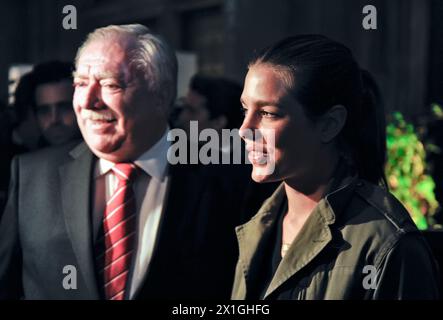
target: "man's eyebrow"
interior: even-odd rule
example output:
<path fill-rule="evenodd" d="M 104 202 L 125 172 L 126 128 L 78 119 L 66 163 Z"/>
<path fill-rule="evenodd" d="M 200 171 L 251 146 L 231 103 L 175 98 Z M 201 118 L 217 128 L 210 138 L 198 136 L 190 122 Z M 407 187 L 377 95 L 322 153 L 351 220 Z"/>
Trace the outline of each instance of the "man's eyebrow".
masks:
<path fill-rule="evenodd" d="M 96 78 L 101 80 L 102 79 L 114 79 L 121 80 L 123 79 L 123 75 L 119 73 L 115 72 L 107 71 L 100 71 L 95 74 Z"/>
<path fill-rule="evenodd" d="M 119 81 L 119 82 L 123 82 L 124 78 L 124 75 L 121 74 L 116 72 L 106 71 L 101 71 L 99 72 L 98 72 L 94 75 L 96 79 L 100 80 L 107 79 L 115 79 Z M 88 76 L 89 75 L 85 74 L 80 73 L 82 72 L 74 71 L 72 75 L 73 75 L 73 78 L 88 78 Z"/>

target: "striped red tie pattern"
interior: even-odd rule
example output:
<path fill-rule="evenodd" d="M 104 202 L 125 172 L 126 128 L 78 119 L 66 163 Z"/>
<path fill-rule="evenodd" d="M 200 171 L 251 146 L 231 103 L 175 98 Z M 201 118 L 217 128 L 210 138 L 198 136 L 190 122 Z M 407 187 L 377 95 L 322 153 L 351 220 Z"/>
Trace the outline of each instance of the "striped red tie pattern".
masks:
<path fill-rule="evenodd" d="M 115 165 L 112 169 L 119 181 L 117 188 L 111 197 L 107 202 L 103 218 L 103 234 L 96 244 L 97 252 L 96 257 L 99 274 L 99 276 L 103 282 L 105 297 L 109 300 L 123 300 L 125 295 L 125 289 L 134 249 L 134 244 L 136 225 L 136 207 L 134 193 L 132 185 L 137 172 L 136 166 L 131 163 L 120 163 Z"/>

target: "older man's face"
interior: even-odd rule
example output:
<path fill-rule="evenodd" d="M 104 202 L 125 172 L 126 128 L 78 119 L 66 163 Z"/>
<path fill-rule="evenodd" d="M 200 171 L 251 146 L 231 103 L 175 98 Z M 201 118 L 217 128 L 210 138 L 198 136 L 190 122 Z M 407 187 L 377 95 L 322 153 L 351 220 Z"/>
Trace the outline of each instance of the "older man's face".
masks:
<path fill-rule="evenodd" d="M 73 103 L 78 123 L 86 143 L 97 156 L 113 162 L 121 162 L 133 160 L 139 156 L 153 145 L 163 134 L 167 124 L 167 117 L 155 95 L 148 89 L 148 85 L 142 76 L 138 75 L 130 69 L 127 52 L 131 46 L 131 41 L 105 40 L 92 43 L 85 48 L 79 58 L 74 80 L 75 90 Z"/>

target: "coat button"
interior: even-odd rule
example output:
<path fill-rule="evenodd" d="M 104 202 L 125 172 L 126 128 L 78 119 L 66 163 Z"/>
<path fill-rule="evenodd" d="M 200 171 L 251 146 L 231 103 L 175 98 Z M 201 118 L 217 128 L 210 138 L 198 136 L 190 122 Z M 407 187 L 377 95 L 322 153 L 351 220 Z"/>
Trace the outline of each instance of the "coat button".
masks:
<path fill-rule="evenodd" d="M 358 182 L 357 185 L 359 187 L 363 186 L 363 182 Z"/>

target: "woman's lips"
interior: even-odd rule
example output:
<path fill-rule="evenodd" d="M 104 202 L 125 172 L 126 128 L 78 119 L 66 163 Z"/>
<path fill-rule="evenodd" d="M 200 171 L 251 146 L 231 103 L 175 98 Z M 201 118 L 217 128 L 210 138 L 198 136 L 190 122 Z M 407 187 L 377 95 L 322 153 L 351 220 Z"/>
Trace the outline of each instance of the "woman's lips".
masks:
<path fill-rule="evenodd" d="M 247 144 L 246 146 L 246 150 L 249 152 L 257 151 L 258 152 L 267 153 L 265 145 L 257 145 Z"/>
<path fill-rule="evenodd" d="M 248 158 L 250 162 L 254 165 L 263 165 L 267 164 L 268 160 L 268 155 L 266 152 L 254 151 L 250 151 L 248 154 Z"/>

